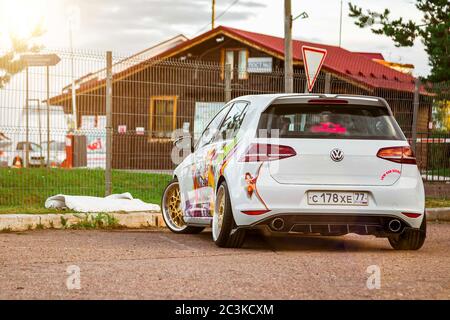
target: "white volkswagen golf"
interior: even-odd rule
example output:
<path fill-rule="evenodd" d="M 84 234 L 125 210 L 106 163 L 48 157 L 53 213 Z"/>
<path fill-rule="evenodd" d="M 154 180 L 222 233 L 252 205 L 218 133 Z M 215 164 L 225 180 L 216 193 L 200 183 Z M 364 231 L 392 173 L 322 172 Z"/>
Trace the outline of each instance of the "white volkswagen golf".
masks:
<path fill-rule="evenodd" d="M 241 247 L 247 230 L 262 228 L 272 233 L 335 236 L 353 233 L 387 238 L 394 249 L 417 250 L 423 245 L 426 235 L 424 189 L 413 152 L 394 118 L 386 101 L 381 98 L 367 96 L 296 94 L 242 96 L 235 99 L 224 106 L 210 122 L 194 146 L 189 137 L 180 137 L 175 142 L 175 146 L 193 151 L 174 170 L 173 179 L 165 189 L 162 200 L 163 217 L 168 228 L 175 233 L 197 233 L 211 225 L 213 241 L 220 247 Z"/>

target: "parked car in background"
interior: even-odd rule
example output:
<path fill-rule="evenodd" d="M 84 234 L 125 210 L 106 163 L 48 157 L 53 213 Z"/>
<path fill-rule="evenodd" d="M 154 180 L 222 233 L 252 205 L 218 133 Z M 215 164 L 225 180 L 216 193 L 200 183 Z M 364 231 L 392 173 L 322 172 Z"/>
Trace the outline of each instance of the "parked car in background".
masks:
<path fill-rule="evenodd" d="M 241 247 L 244 241 L 248 229 L 263 229 L 274 234 L 291 234 L 337 236 L 353 233 L 387 238 L 395 250 L 416 250 L 422 247 L 426 236 L 425 198 L 423 185 L 413 152 L 395 119 L 387 102 L 383 98 L 364 96 L 309 94 L 247 95 L 234 99 L 219 111 L 206 128 L 193 148 L 181 138 L 175 144 L 193 150 L 175 169 L 173 179 L 166 188 L 162 200 L 163 217 L 168 228 L 174 233 L 197 233 L 211 225 L 213 241 L 220 247 Z"/>
<path fill-rule="evenodd" d="M 65 143 L 64 141 L 55 141 L 53 140 L 48 143 L 47 141 L 43 142 L 42 146 L 33 142 L 28 142 L 29 148 L 29 167 L 47 167 L 47 148 L 50 148 L 50 159 L 49 163 L 51 167 L 59 167 L 66 158 Z M 14 149 L 9 146 L 6 150 L 0 149 L 0 166 L 7 167 L 5 166 L 18 167 L 25 166 L 26 152 L 26 147 L 27 143 L 24 141 L 18 141 Z"/>
<path fill-rule="evenodd" d="M 30 167 L 36 167 L 45 166 L 46 162 L 42 148 L 38 143 L 28 142 L 29 158 L 29 163 L 28 161 Z M 27 142 L 21 141 L 17 143 L 15 151 L 12 158 L 11 164 L 14 165 L 15 160 L 20 159 L 25 165 L 26 159 Z"/>

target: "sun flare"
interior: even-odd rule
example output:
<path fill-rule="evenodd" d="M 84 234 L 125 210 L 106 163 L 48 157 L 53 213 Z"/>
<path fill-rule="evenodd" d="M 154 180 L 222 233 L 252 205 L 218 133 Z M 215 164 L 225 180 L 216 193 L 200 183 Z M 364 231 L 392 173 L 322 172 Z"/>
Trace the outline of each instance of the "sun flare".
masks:
<path fill-rule="evenodd" d="M 2 40 L 2 45 L 11 35 L 22 38 L 29 37 L 35 28 L 39 25 L 45 28 L 46 18 L 47 0 L 0 0 L 0 33 Z"/>

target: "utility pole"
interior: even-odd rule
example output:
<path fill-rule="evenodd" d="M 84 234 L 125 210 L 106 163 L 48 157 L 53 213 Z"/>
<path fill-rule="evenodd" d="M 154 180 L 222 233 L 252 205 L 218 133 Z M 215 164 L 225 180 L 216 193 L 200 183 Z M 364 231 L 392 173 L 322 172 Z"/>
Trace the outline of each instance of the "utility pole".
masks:
<path fill-rule="evenodd" d="M 216 28 L 215 27 L 215 6 L 216 0 L 212 0 L 212 12 L 211 21 L 212 29 Z"/>
<path fill-rule="evenodd" d="M 285 83 L 285 93 L 293 93 L 293 65 L 292 42 L 292 21 L 291 4 L 291 0 L 284 0 L 285 8 L 284 26 L 285 36 L 285 59 L 284 63 Z"/>
<path fill-rule="evenodd" d="M 339 34 L 339 47 L 341 47 L 342 39 L 342 13 L 343 5 L 343 1 L 341 0 L 340 3 L 340 17 Z"/>

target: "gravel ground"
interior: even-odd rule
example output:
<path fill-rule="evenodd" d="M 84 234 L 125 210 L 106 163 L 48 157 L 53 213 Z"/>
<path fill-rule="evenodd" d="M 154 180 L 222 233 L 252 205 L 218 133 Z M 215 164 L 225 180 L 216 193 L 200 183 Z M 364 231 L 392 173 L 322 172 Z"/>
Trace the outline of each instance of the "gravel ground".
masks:
<path fill-rule="evenodd" d="M 430 224 L 427 241 L 420 251 L 401 252 L 392 250 L 387 240 L 353 235 L 342 237 L 306 237 L 266 238 L 259 235 L 251 235 L 242 249 L 218 249 L 212 242 L 210 232 L 204 232 L 198 235 L 177 235 L 163 230 L 73 231 L 44 230 L 18 233 L 0 233 L 0 299 L 450 299 L 450 224 Z M 369 290 L 366 285 L 369 275 L 366 268 L 371 265 L 378 265 L 381 271 L 381 288 Z M 80 289 L 67 289 L 66 282 L 68 277 L 67 268 L 73 264 L 80 268 Z"/>

